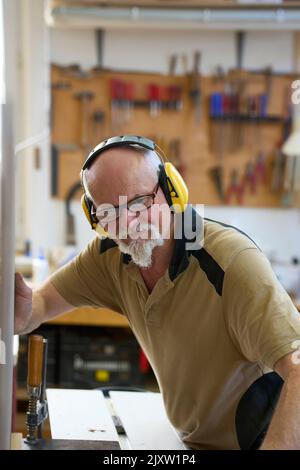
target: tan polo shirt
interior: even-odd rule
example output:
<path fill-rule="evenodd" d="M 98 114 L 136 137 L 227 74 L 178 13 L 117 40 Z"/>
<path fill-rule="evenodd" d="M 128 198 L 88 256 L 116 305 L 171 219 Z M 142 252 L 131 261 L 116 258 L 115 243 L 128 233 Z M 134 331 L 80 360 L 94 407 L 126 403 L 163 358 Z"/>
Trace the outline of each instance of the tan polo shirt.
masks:
<path fill-rule="evenodd" d="M 300 317 L 290 298 L 276 278 L 266 257 L 248 236 L 234 228 L 212 220 L 204 219 L 204 244 L 197 249 L 186 250 L 186 239 L 177 240 L 173 256 L 168 270 L 158 282 L 150 296 L 138 268 L 133 263 L 129 255 L 123 255 L 112 240 L 95 238 L 75 259 L 51 276 L 51 282 L 65 299 L 75 306 L 107 307 L 126 316 L 137 339 L 147 356 L 157 378 L 169 419 L 182 436 L 185 443 L 194 449 L 245 449 L 258 447 L 266 431 L 282 386 L 282 380 L 272 369 L 279 358 L 293 351 L 293 342 L 300 339 Z"/>

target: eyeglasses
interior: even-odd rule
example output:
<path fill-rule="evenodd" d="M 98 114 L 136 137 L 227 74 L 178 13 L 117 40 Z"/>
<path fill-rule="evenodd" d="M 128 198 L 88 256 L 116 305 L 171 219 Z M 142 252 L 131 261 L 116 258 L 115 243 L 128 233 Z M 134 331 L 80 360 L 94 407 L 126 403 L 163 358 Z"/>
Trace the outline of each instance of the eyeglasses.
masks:
<path fill-rule="evenodd" d="M 149 209 L 153 204 L 158 191 L 159 185 L 159 181 L 154 189 L 152 193 L 140 196 L 126 203 L 116 207 L 110 204 L 101 204 L 92 215 L 96 216 L 99 222 L 103 227 L 109 223 L 116 221 L 120 217 L 122 210 L 126 209 L 132 213 L 135 214 L 142 212 Z"/>

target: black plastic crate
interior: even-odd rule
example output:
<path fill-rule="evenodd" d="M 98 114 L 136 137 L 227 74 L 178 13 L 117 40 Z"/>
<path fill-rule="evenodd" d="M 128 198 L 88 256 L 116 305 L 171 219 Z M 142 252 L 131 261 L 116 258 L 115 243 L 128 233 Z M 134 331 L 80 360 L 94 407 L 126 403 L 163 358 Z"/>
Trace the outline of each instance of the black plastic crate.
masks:
<path fill-rule="evenodd" d="M 116 385 L 128 386 L 129 385 L 143 385 L 144 381 L 144 376 L 140 369 L 140 348 L 136 340 L 131 333 L 126 330 L 122 330 L 103 328 L 83 328 L 74 327 L 70 328 L 60 328 L 60 335 L 59 376 L 59 386 L 69 388 L 95 388 L 103 386 Z"/>

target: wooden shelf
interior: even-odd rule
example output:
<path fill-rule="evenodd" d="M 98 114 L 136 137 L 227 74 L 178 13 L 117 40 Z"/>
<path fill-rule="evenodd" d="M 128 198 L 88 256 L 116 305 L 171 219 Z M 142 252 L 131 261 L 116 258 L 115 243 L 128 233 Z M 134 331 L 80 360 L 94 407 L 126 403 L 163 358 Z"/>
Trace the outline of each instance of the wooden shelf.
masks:
<path fill-rule="evenodd" d="M 210 119 L 214 121 L 222 122 L 226 122 L 233 123 L 231 122 L 257 123 L 281 123 L 285 120 L 281 117 L 283 116 L 270 115 L 262 116 L 243 114 L 233 114 L 225 113 L 227 114 L 219 115 L 210 115 Z"/>
<path fill-rule="evenodd" d="M 95 326 L 118 327 L 129 327 L 129 324 L 125 316 L 122 315 L 108 309 L 97 309 L 89 307 L 81 307 L 74 310 L 52 320 L 46 323 L 60 325 L 76 325 Z"/>

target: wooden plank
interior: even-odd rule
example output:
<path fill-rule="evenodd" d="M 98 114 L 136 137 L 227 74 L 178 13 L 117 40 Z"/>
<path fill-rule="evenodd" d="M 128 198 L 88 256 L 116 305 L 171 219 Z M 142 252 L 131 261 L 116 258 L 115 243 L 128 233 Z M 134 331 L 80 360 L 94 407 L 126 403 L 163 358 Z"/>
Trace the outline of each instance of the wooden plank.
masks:
<path fill-rule="evenodd" d="M 118 436 L 102 392 L 94 390 L 77 390 L 55 389 L 47 389 L 47 397 L 49 409 L 49 414 L 52 438 L 55 439 L 91 440 L 114 441 L 119 441 Z"/>
<path fill-rule="evenodd" d="M 129 327 L 128 319 L 124 316 L 108 309 L 96 309 L 89 307 L 81 307 L 58 317 L 54 319 L 47 322 L 47 323 L 61 325 L 74 325 L 97 326 L 127 327 Z"/>
<path fill-rule="evenodd" d="M 184 450 L 186 447 L 181 440 L 176 431 L 172 426 L 167 418 L 163 403 L 162 397 L 160 393 L 117 392 L 110 392 L 113 406 L 121 420 L 130 444 L 132 450 Z"/>
<path fill-rule="evenodd" d="M 201 8 L 206 7 L 211 8 L 234 9 L 245 9 L 249 8 L 264 9 L 268 9 L 278 7 L 278 3 L 274 0 L 273 2 L 261 1 L 259 4 L 256 0 L 251 6 L 251 2 L 239 3 L 235 0 L 185 0 L 183 3 L 183 0 L 51 0 L 51 7 L 64 6 L 96 6 L 100 5 L 103 6 L 123 6 L 166 8 Z M 286 8 L 291 7 L 295 8 L 300 5 L 300 0 L 285 0 L 283 6 Z"/>
<path fill-rule="evenodd" d="M 11 438 L 11 445 L 10 449 L 13 450 L 22 450 L 23 446 L 23 438 L 22 433 L 12 433 Z"/>
<path fill-rule="evenodd" d="M 51 7 L 65 6 L 84 6 L 84 7 L 104 5 L 113 7 L 118 6 L 127 6 L 154 7 L 158 8 L 169 7 L 167 8 L 175 7 L 179 8 L 198 7 L 212 7 L 221 6 L 222 8 L 230 6 L 236 5 L 236 0 L 185 0 L 184 5 L 182 0 L 113 0 L 51 0 Z"/>

